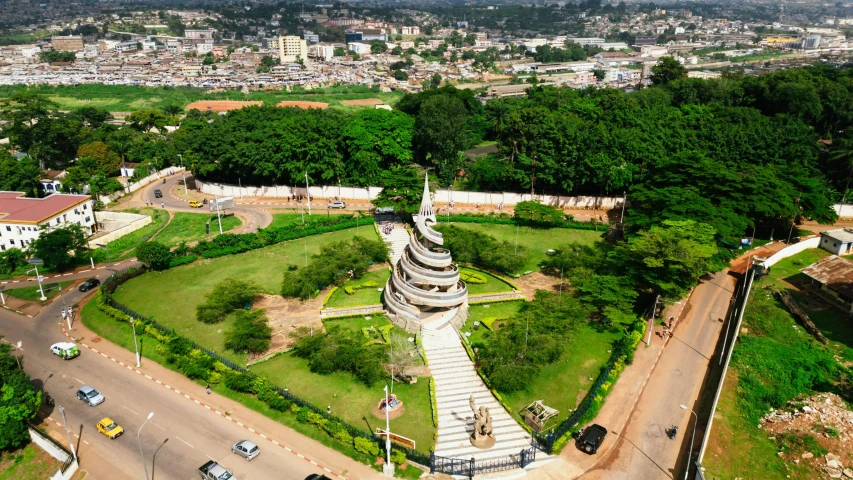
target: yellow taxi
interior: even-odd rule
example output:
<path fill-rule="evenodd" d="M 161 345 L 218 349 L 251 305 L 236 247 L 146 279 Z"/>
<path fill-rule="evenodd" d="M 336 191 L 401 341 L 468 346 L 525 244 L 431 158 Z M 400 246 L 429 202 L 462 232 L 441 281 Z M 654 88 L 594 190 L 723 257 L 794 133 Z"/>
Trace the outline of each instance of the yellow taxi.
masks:
<path fill-rule="evenodd" d="M 96 425 L 97 430 L 112 440 L 122 435 L 124 432 L 123 428 L 117 424 L 111 419 L 107 417 L 98 422 Z"/>
<path fill-rule="evenodd" d="M 203 202 L 199 201 L 190 201 L 189 204 L 190 207 L 195 208 L 202 208 L 203 204 Z"/>

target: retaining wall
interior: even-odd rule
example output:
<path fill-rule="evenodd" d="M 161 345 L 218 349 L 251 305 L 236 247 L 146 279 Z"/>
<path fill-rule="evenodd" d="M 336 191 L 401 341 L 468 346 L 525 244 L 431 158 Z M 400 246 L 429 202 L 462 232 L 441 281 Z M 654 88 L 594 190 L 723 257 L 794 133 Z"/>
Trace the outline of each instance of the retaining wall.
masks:
<path fill-rule="evenodd" d="M 74 475 L 79 467 L 76 461 L 74 461 L 70 453 L 56 441 L 46 435 L 31 425 L 28 429 L 31 440 L 37 446 L 64 465 L 68 465 L 64 472 L 60 467 L 55 474 L 50 477 L 50 480 L 68 480 Z"/>
<path fill-rule="evenodd" d="M 89 240 L 90 245 L 102 246 L 149 224 L 152 222 L 152 217 L 145 215 L 128 213 L 100 211 L 95 213 L 95 218 L 100 232 L 107 230 L 107 233 Z"/>

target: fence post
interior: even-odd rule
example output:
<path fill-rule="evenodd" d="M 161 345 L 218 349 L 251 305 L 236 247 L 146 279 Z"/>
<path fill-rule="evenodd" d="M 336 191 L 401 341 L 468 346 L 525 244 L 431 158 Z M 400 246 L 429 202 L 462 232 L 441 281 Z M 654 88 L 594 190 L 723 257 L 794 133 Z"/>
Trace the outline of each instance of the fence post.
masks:
<path fill-rule="evenodd" d="M 470 463 L 469 478 L 473 478 L 473 477 L 475 473 L 475 459 L 473 456 L 470 461 Z"/>
<path fill-rule="evenodd" d="M 434 451 L 430 450 L 430 464 L 429 462 L 430 469 L 430 473 L 431 475 L 435 474 L 435 456 Z"/>

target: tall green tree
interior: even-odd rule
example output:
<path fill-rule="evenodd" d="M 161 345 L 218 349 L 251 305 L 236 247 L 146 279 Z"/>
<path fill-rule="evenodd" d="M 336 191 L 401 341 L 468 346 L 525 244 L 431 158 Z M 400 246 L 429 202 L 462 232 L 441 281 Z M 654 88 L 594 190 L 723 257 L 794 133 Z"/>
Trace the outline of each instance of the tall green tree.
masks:
<path fill-rule="evenodd" d="M 18 191 L 23 192 L 29 197 L 37 197 L 41 187 L 39 180 L 41 170 L 36 162 L 30 158 L 25 158 L 19 161 L 5 150 L 0 150 L 0 191 Z"/>
<path fill-rule="evenodd" d="M 468 133 L 466 129 L 467 112 L 464 104 L 456 97 L 445 95 L 439 95 L 428 99 L 423 104 L 416 119 L 413 141 L 420 162 L 434 166 L 441 184 L 446 186 L 451 184 L 462 164 L 459 152 L 469 145 Z"/>
<path fill-rule="evenodd" d="M 30 246 L 33 256 L 43 259 L 45 264 L 57 271 L 61 271 L 73 266 L 76 258 L 84 258 L 88 251 L 84 232 L 80 226 L 75 224 L 66 224 L 60 227 L 51 226 L 43 229 L 38 238 Z"/>
<path fill-rule="evenodd" d="M 11 345 L 7 343 L 0 343 L 0 433 L 0 451 L 11 450 L 21 446 L 29 441 L 28 422 L 35 417 L 41 402 L 41 393 L 34 390 L 30 377 L 20 367 L 22 359 L 14 357 L 11 351 Z"/>
<path fill-rule="evenodd" d="M 342 141 L 347 151 L 347 173 L 346 178 L 350 184 L 358 186 L 376 185 L 380 180 L 382 173 L 400 165 L 412 162 L 412 133 L 415 119 L 401 112 L 375 109 L 361 111 L 343 128 Z"/>
<path fill-rule="evenodd" d="M 650 79 L 654 85 L 665 85 L 675 80 L 686 77 L 687 69 L 677 61 L 674 57 L 667 56 L 659 59 L 658 63 L 651 68 L 651 74 Z"/>

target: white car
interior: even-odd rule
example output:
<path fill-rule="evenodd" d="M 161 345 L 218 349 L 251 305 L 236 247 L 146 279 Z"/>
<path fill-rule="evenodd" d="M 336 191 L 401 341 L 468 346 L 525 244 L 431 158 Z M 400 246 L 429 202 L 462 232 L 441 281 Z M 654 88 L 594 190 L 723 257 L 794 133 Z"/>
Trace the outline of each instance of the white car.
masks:
<path fill-rule="evenodd" d="M 333 209 L 345 209 L 346 205 L 344 201 L 336 201 L 328 204 L 328 208 Z"/>
<path fill-rule="evenodd" d="M 50 346 L 50 351 L 66 360 L 79 356 L 80 352 L 76 344 L 69 342 L 59 342 Z"/>

